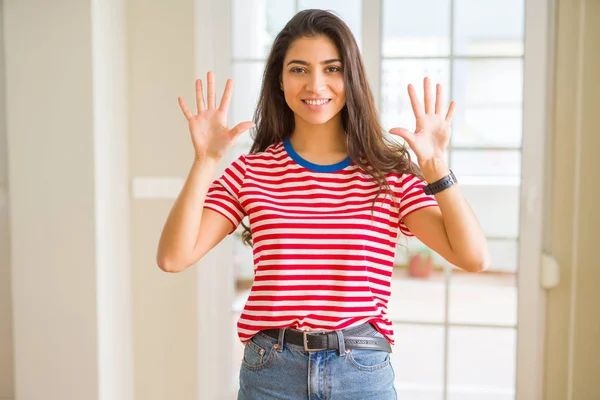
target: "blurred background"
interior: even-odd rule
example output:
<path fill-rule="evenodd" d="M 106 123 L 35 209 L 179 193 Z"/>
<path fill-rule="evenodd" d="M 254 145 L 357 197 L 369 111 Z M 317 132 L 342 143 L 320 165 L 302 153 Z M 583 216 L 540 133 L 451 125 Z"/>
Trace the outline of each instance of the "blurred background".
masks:
<path fill-rule="evenodd" d="M 597 249 L 600 212 L 597 208 L 600 137 L 596 119 L 600 106 L 600 2 L 589 0 L 213 0 L 94 0 L 0 0 L 0 400 L 235 399 L 243 349 L 235 327 L 253 280 L 253 251 L 241 244 L 241 226 L 193 267 L 177 274 L 163 273 L 155 263 L 156 247 L 165 219 L 192 165 L 193 149 L 176 97 L 182 95 L 190 106 L 194 101 L 194 80 L 215 71 L 218 102 L 228 76 L 235 82 L 229 118 L 231 124 L 252 119 L 266 58 L 274 37 L 297 11 L 308 8 L 330 9 L 347 22 L 359 43 L 383 126 L 415 128 L 406 86 L 412 82 L 422 99 L 422 78 L 427 75 L 444 86 L 446 107 L 451 99 L 457 102 L 448 161 L 488 237 L 492 255 L 491 268 L 475 275 L 460 271 L 413 238 L 398 245 L 389 311 L 398 337 L 391 354 L 399 399 L 439 400 L 600 399 L 600 312 L 600 263 Z M 248 152 L 253 138 L 245 132 L 220 166 L 218 175 L 239 155 Z"/>

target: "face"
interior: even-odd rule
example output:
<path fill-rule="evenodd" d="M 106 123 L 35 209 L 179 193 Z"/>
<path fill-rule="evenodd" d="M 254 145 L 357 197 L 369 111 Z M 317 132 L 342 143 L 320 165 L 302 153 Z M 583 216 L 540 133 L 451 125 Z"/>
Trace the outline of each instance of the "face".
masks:
<path fill-rule="evenodd" d="M 283 63 L 282 80 L 282 85 L 286 102 L 295 115 L 296 119 L 300 118 L 310 124 L 323 124 L 335 118 L 341 118 L 340 112 L 346 102 L 341 58 L 335 45 L 330 39 L 324 36 L 313 38 L 301 38 L 294 41 L 290 46 Z"/>

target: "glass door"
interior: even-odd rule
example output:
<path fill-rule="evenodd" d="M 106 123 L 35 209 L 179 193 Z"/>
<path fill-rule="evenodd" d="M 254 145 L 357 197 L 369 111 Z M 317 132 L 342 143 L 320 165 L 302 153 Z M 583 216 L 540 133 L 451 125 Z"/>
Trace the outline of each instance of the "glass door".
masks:
<path fill-rule="evenodd" d="M 435 400 L 507 400 L 516 398 L 519 325 L 519 291 L 524 287 L 519 281 L 523 218 L 521 211 L 524 132 L 525 0 L 494 1 L 466 0 L 391 0 L 363 1 L 232 0 L 232 46 L 231 65 L 235 82 L 231 118 L 232 123 L 252 119 L 266 57 L 274 37 L 296 11 L 307 8 L 332 9 L 348 23 L 358 40 L 372 79 L 383 126 L 386 130 L 396 126 L 413 129 L 415 124 L 406 87 L 411 82 L 422 100 L 422 80 L 425 75 L 444 86 L 446 108 L 451 98 L 457 102 L 447 162 L 458 177 L 461 189 L 480 221 L 489 242 L 492 255 L 490 268 L 482 273 L 467 273 L 451 265 L 414 238 L 406 241 L 397 250 L 391 300 L 388 311 L 394 322 L 397 340 L 392 357 L 399 398 Z M 234 258 L 237 296 L 232 306 L 233 371 L 231 377 L 232 391 L 237 391 L 239 366 L 243 350 L 235 328 L 253 280 L 252 250 L 241 244 L 241 225 L 234 237 Z M 231 159 L 249 151 L 251 140 L 248 133 L 239 138 Z M 364 44 L 378 43 L 379 48 L 362 48 Z M 527 289 L 539 290 L 534 281 Z"/>

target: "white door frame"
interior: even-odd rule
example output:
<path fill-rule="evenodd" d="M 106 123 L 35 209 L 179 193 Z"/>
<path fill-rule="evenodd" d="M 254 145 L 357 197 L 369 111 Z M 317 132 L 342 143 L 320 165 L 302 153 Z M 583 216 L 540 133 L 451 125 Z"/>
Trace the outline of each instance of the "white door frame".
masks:
<path fill-rule="evenodd" d="M 548 234 L 547 217 L 550 191 L 551 139 L 550 111 L 553 80 L 554 16 L 555 0 L 525 0 L 525 56 L 523 80 L 524 84 L 522 161 L 522 171 L 520 205 L 520 227 L 518 285 L 517 364 L 516 396 L 517 400 L 543 400 L 544 349 L 546 304 L 546 291 L 542 288 L 540 278 L 542 252 L 545 238 Z"/>

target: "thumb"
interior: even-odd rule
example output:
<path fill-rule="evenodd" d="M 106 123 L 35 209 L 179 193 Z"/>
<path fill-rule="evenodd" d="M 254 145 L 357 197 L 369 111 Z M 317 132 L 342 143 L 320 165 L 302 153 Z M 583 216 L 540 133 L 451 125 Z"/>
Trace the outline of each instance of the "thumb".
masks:
<path fill-rule="evenodd" d="M 238 124 L 230 130 L 230 133 L 233 139 L 237 138 L 240 134 L 254 127 L 255 127 L 255 123 L 248 121 L 246 121 Z"/>
<path fill-rule="evenodd" d="M 413 142 L 414 133 L 413 133 L 408 130 L 404 128 L 393 128 L 388 131 L 392 134 L 401 137 L 411 146 Z"/>

